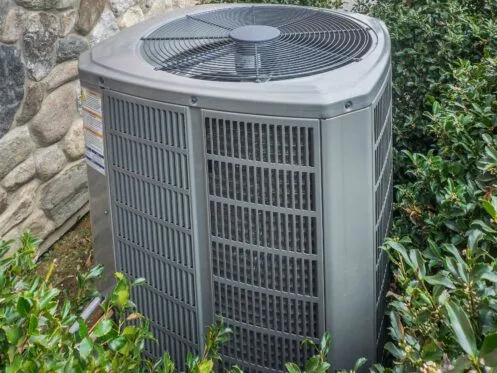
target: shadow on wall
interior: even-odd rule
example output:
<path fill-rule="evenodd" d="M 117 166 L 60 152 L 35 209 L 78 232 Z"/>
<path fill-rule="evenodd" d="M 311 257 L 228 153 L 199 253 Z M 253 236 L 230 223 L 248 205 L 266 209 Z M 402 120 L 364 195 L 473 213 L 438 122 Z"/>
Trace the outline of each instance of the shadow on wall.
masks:
<path fill-rule="evenodd" d="M 0 164 L 0 239 L 12 238 L 26 228 L 45 240 L 40 250 L 45 250 L 64 233 L 87 211 L 88 199 L 86 169 L 84 162 L 83 125 L 79 111 L 79 87 L 77 64 L 79 54 L 93 45 L 142 20 L 177 8 L 195 5 L 193 0 L 0 0 L 0 153 L 2 157 Z"/>

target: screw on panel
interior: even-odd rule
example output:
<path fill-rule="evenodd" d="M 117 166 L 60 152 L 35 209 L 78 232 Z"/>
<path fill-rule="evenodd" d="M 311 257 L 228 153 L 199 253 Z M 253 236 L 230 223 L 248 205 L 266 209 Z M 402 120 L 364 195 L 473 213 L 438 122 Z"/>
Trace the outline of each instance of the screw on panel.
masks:
<path fill-rule="evenodd" d="M 345 108 L 346 110 L 350 110 L 351 109 L 353 105 L 351 101 L 347 101 L 345 104 Z"/>
<path fill-rule="evenodd" d="M 98 82 L 100 86 L 103 86 L 104 84 L 104 78 L 102 77 L 98 77 Z"/>
<path fill-rule="evenodd" d="M 198 98 L 196 96 L 192 96 L 190 99 L 190 103 L 193 105 L 196 105 L 198 102 Z"/>

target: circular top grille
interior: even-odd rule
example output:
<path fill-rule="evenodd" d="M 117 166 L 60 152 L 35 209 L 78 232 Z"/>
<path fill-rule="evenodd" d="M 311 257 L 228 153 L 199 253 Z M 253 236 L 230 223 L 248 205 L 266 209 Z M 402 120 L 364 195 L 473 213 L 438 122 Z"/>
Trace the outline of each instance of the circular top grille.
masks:
<path fill-rule="evenodd" d="M 308 8 L 288 6 L 252 6 L 221 9 L 186 16 L 166 23 L 142 39 L 142 54 L 156 69 L 192 78 L 219 81 L 246 81 L 261 82 L 306 76 L 329 71 L 359 60 L 368 52 L 372 44 L 372 30 L 364 24 L 343 14 Z"/>

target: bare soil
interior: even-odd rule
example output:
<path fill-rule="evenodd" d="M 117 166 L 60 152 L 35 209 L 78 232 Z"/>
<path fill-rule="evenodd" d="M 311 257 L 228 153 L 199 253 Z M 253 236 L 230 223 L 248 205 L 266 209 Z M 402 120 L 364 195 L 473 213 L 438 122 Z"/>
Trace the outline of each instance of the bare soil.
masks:
<path fill-rule="evenodd" d="M 76 293 L 78 288 L 76 274 L 80 271 L 87 271 L 93 264 L 91 231 L 89 214 L 87 214 L 68 232 L 44 254 L 39 259 L 39 265 L 36 270 L 38 275 L 44 277 L 48 271 L 51 264 L 55 259 L 55 267 L 51 279 L 52 284 L 53 284 L 65 293 L 65 297 L 71 299 Z"/>

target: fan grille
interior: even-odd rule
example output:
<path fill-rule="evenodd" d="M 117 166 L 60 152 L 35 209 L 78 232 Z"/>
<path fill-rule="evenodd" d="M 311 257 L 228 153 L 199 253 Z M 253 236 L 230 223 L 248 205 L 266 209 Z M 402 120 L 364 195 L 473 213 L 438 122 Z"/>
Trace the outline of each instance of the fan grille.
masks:
<path fill-rule="evenodd" d="M 220 9 L 187 16 L 166 23 L 142 39 L 142 53 L 146 60 L 158 70 L 198 79 L 221 81 L 248 81 L 261 82 L 295 78 L 329 71 L 360 60 L 370 49 L 373 42 L 373 31 L 366 25 L 344 14 L 310 8 L 290 6 L 253 6 Z M 280 33 L 274 32 L 275 37 L 266 39 L 264 37 L 242 40 L 233 37 L 239 31 L 254 25 L 260 26 L 261 33 L 270 28 L 274 28 Z M 251 30 L 257 32 L 257 27 Z"/>

